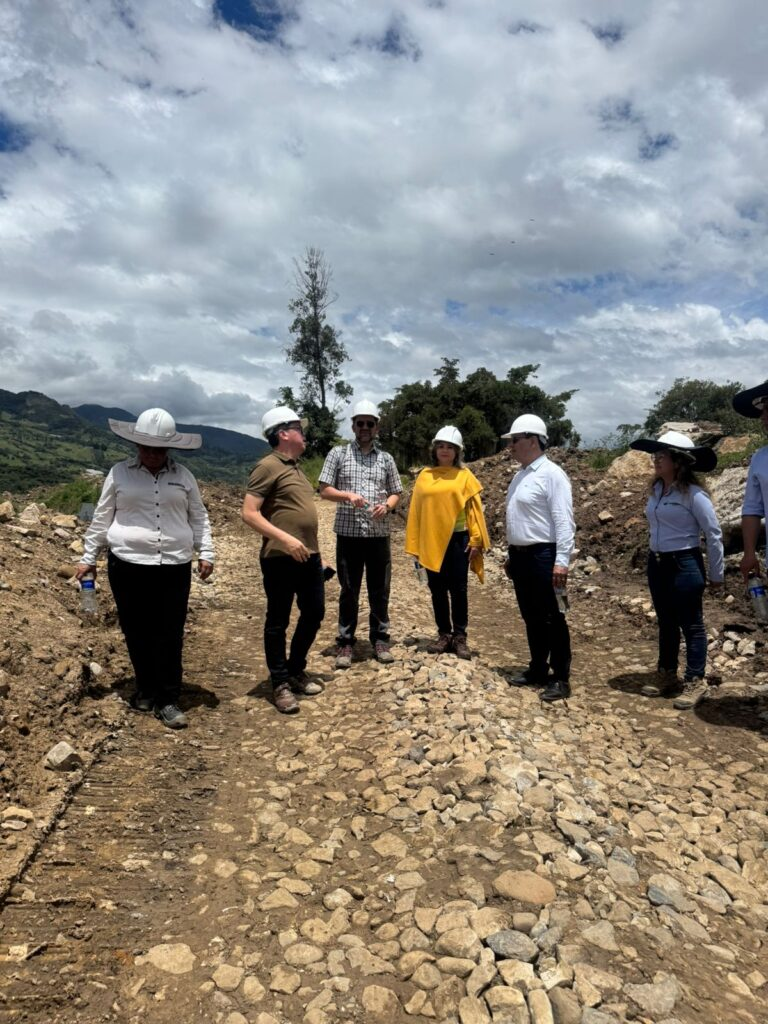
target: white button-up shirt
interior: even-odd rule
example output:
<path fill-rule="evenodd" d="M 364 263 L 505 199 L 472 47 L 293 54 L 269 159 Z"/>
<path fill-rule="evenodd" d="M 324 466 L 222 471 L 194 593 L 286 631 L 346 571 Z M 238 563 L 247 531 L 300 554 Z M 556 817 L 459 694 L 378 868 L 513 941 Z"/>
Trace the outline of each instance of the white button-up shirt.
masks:
<path fill-rule="evenodd" d="M 724 577 L 724 560 L 722 532 L 710 498 L 700 486 L 692 485 L 685 491 L 680 491 L 674 483 L 667 494 L 663 494 L 663 485 L 658 481 L 647 503 L 646 512 L 650 529 L 650 547 L 652 552 L 660 553 L 700 548 L 701 533 L 705 534 L 709 567 L 709 579 L 713 582 L 722 582 Z"/>
<path fill-rule="evenodd" d="M 555 565 L 567 568 L 574 545 L 575 524 L 573 514 L 571 485 L 565 471 L 542 455 L 525 468 L 519 470 L 509 485 L 506 501 L 506 535 L 508 545 L 527 546 L 537 543 L 556 543 Z"/>
<path fill-rule="evenodd" d="M 768 508 L 768 445 L 755 452 L 751 459 L 748 474 L 742 510 L 742 515 L 762 517 L 766 516 L 766 508 Z M 766 538 L 768 544 L 768 518 L 766 518 Z"/>
<path fill-rule="evenodd" d="M 107 546 L 120 560 L 143 565 L 184 564 L 191 561 L 196 549 L 200 559 L 212 562 L 214 557 L 209 519 L 194 476 L 186 469 L 169 458 L 156 477 L 138 461 L 138 457 L 116 464 L 108 473 L 91 523 L 85 536 L 83 562 L 92 565 L 96 563 L 100 550 Z"/>

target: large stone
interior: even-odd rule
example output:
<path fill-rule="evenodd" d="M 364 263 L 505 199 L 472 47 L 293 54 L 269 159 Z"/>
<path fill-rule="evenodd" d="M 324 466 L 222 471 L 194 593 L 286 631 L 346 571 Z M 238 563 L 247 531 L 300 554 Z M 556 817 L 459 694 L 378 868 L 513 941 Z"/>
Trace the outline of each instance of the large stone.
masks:
<path fill-rule="evenodd" d="M 647 889 L 647 895 L 650 902 L 657 906 L 668 905 L 679 911 L 684 913 L 694 908 L 694 904 L 688 899 L 682 884 L 675 878 L 669 874 L 656 873 L 649 878 Z"/>
<path fill-rule="evenodd" d="M 467 996 L 460 1000 L 458 1008 L 460 1024 L 491 1024 L 491 1018 L 485 1002 L 475 997 Z"/>
<path fill-rule="evenodd" d="M 269 987 L 270 991 L 285 994 L 291 994 L 297 990 L 301 984 L 301 977 L 297 972 L 290 969 L 284 965 L 277 965 L 272 969 Z"/>
<path fill-rule="evenodd" d="M 582 936 L 585 940 L 596 947 L 608 952 L 619 952 L 619 947 L 616 940 L 613 926 L 610 922 L 602 921 L 583 929 Z"/>
<path fill-rule="evenodd" d="M 481 943 L 474 931 L 467 927 L 450 929 L 442 934 L 437 941 L 435 948 L 437 953 L 453 957 L 470 959 L 474 961 L 478 961 L 482 948 Z"/>
<path fill-rule="evenodd" d="M 680 986 L 675 976 L 662 972 L 658 972 L 654 975 L 653 984 L 625 984 L 623 991 L 640 1009 L 654 1020 L 662 1019 L 670 1014 L 682 993 Z"/>
<path fill-rule="evenodd" d="M 549 997 L 555 1024 L 580 1024 L 582 1012 L 579 1002 L 572 990 L 565 988 L 559 987 L 552 989 L 549 993 Z"/>
<path fill-rule="evenodd" d="M 237 989 L 241 982 L 244 974 L 244 968 L 226 964 L 221 964 L 213 973 L 212 978 L 217 987 L 221 990 L 227 992 L 233 991 Z"/>
<path fill-rule="evenodd" d="M 556 898 L 556 890 L 552 883 L 531 871 L 515 871 L 509 870 L 504 872 L 494 880 L 493 885 L 494 892 L 498 895 L 509 899 L 540 906 L 547 905 Z"/>
<path fill-rule="evenodd" d="M 287 948 L 284 953 L 285 962 L 290 965 L 296 967 L 306 966 L 322 959 L 324 955 L 321 949 L 309 943 L 295 943 Z"/>
<path fill-rule="evenodd" d="M 362 995 L 362 1005 L 367 1014 L 373 1020 L 390 1022 L 398 1017 L 401 1008 L 399 1000 L 395 992 L 382 986 L 374 985 L 365 986 Z"/>
<path fill-rule="evenodd" d="M 8 522 L 12 520 L 15 514 L 13 504 L 7 500 L 0 503 L 0 522 Z"/>
<path fill-rule="evenodd" d="M 607 469 L 605 475 L 611 479 L 632 481 L 647 478 L 651 471 L 651 460 L 649 454 L 641 451 L 630 450 L 615 459 Z"/>
<path fill-rule="evenodd" d="M 197 959 L 187 944 L 176 943 L 174 944 L 159 944 L 149 949 L 145 955 L 136 958 L 136 964 L 140 966 L 146 964 L 150 964 L 160 970 L 173 975 L 179 975 L 191 972 Z"/>
<path fill-rule="evenodd" d="M 486 938 L 486 943 L 498 958 L 519 960 L 526 962 L 534 962 L 539 952 L 537 945 L 524 933 L 509 929 L 494 933 Z"/>
<path fill-rule="evenodd" d="M 554 1017 L 552 1008 L 548 995 L 543 991 L 539 989 L 530 991 L 527 997 L 529 1010 L 531 1018 L 531 1024 L 554 1024 Z"/>
<path fill-rule="evenodd" d="M 44 761 L 45 768 L 55 771 L 71 771 L 81 767 L 83 763 L 82 759 L 78 753 L 65 741 L 61 741 L 47 752 Z"/>

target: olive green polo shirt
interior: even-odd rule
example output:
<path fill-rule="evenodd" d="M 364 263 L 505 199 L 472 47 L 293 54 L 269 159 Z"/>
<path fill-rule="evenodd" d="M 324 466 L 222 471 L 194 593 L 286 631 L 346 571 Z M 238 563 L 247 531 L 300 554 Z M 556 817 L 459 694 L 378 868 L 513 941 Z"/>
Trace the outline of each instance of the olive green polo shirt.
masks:
<path fill-rule="evenodd" d="M 300 540 L 311 553 L 319 553 L 318 534 L 318 520 L 314 498 L 314 489 L 306 476 L 300 468 L 297 461 L 273 449 L 260 460 L 250 475 L 246 493 L 264 499 L 260 511 L 271 524 Z M 287 555 L 285 549 L 275 540 L 264 537 L 260 557 L 264 558 Z"/>

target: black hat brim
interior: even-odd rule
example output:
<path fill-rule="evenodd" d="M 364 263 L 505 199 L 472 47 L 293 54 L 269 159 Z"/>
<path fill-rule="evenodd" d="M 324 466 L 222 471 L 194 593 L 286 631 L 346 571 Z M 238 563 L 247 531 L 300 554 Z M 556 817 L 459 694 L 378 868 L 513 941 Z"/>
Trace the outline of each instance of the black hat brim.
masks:
<path fill-rule="evenodd" d="M 754 405 L 755 400 L 763 397 L 768 398 L 768 379 L 764 382 L 757 386 L 738 393 L 732 398 L 732 404 L 735 411 L 741 415 L 755 420 L 761 416 L 762 410 Z"/>
<path fill-rule="evenodd" d="M 706 446 L 698 446 L 691 448 L 684 448 L 667 443 L 663 443 L 655 439 L 639 439 L 630 443 L 630 449 L 642 451 L 652 454 L 661 451 L 669 451 L 676 452 L 689 457 L 692 461 L 692 468 L 701 472 L 709 472 L 717 466 L 717 455 L 714 450 Z"/>

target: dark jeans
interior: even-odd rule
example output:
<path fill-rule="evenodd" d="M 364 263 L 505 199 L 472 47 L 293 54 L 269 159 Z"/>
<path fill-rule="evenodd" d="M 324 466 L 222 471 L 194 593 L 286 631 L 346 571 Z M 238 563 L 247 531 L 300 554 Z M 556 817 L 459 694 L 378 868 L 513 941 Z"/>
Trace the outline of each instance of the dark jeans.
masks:
<path fill-rule="evenodd" d="M 111 551 L 108 556 L 108 577 L 117 608 L 119 620 L 135 675 L 137 695 L 154 699 L 156 706 L 178 703 L 182 679 L 182 653 L 191 577 L 191 562 L 180 565 L 139 565 L 118 559 Z"/>
<path fill-rule="evenodd" d="M 509 572 L 512 579 L 521 615 L 525 623 L 530 654 L 528 673 L 531 680 L 542 682 L 546 680 L 549 666 L 556 679 L 566 681 L 570 678 L 571 650 L 569 629 L 565 616 L 559 611 L 552 581 L 552 574 L 555 562 L 556 545 L 552 543 L 540 543 L 524 547 L 509 547 Z"/>
<path fill-rule="evenodd" d="M 467 550 L 469 536 L 467 530 L 452 533 L 439 573 L 427 569 L 427 575 L 438 633 L 466 637 L 468 621 L 468 601 L 467 588 L 469 564 Z"/>
<path fill-rule="evenodd" d="M 388 609 L 391 579 L 390 537 L 359 538 L 337 535 L 337 572 L 341 589 L 339 601 L 339 624 L 337 641 L 339 645 L 354 645 L 358 619 L 359 601 L 363 571 L 365 571 L 369 608 L 369 637 L 372 645 L 379 641 L 389 643 L 389 626 Z"/>
<path fill-rule="evenodd" d="M 685 637 L 686 651 L 685 678 L 703 677 L 706 669 L 707 639 L 703 619 L 702 601 L 705 585 L 703 558 L 699 548 L 656 555 L 649 553 L 648 566 L 648 583 L 658 622 L 659 638 L 658 666 L 660 670 L 677 672 L 681 633 Z"/>
<path fill-rule="evenodd" d="M 260 562 L 267 602 L 264 630 L 264 644 L 266 660 L 273 685 L 281 684 L 305 669 L 308 653 L 324 617 L 324 584 L 320 554 L 312 554 L 306 562 L 299 562 L 288 556 L 280 555 L 264 559 Z M 290 653 L 286 658 L 286 638 L 294 597 L 300 613 L 290 644 Z"/>

